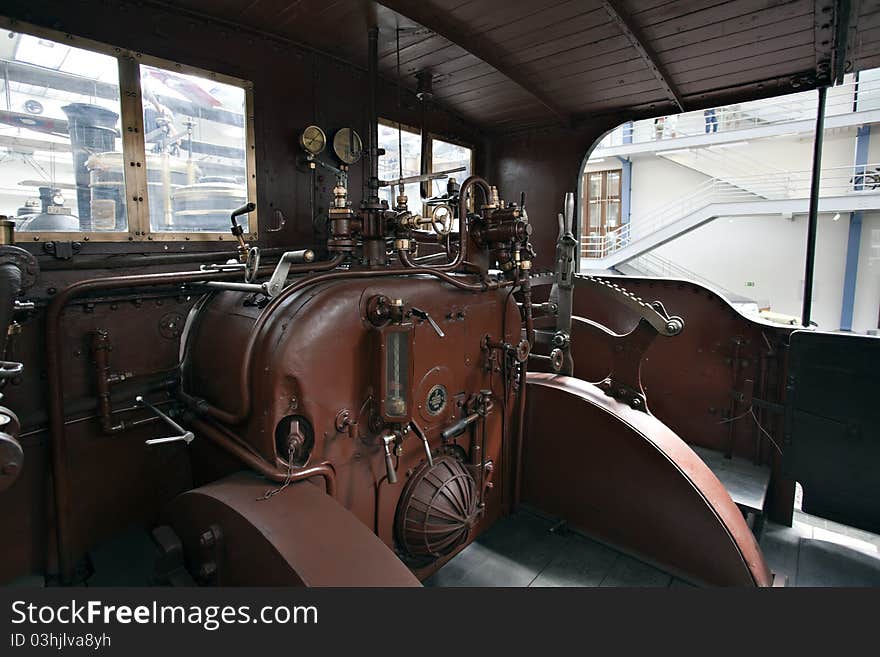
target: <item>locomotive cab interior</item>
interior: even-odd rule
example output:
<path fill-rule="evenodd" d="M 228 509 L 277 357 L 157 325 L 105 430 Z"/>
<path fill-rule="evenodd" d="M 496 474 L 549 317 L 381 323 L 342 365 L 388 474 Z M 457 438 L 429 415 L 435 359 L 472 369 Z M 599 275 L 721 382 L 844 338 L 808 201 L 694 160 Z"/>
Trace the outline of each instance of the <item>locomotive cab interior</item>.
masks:
<path fill-rule="evenodd" d="M 469 2 L 77 2 L 8 0 L 0 17 L 0 215 L 0 495 L 5 529 L 0 538 L 0 583 L 30 586 L 481 586 L 622 585 L 770 587 L 798 584 L 787 556 L 798 481 L 805 511 L 873 535 L 880 532 L 875 339 L 780 325 L 741 314 L 716 292 L 694 281 L 580 272 L 579 184 L 585 156 L 607 132 L 623 122 L 830 86 L 846 72 L 880 65 L 872 49 L 877 10 L 831 0 L 693 5 L 683 1 Z M 828 583 L 880 583 L 876 564 L 837 549 Z M 693 75 L 685 63 L 717 68 L 708 78 Z M 664 54 L 674 39 L 680 57 L 668 66 Z"/>

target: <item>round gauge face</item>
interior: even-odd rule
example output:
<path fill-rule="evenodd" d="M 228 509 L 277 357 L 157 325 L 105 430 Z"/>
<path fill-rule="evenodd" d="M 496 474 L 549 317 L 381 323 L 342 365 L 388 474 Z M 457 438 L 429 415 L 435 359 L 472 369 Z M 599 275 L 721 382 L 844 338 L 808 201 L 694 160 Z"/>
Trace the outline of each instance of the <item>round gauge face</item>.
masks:
<path fill-rule="evenodd" d="M 363 143 L 358 133 L 351 128 L 343 128 L 336 133 L 333 140 L 333 146 L 336 156 L 344 163 L 350 165 L 358 161 L 361 157 L 363 149 Z"/>
<path fill-rule="evenodd" d="M 300 144 L 306 151 L 312 155 L 318 155 L 324 150 L 327 140 L 324 131 L 319 127 L 315 125 L 310 125 L 302 133 L 300 137 Z"/>

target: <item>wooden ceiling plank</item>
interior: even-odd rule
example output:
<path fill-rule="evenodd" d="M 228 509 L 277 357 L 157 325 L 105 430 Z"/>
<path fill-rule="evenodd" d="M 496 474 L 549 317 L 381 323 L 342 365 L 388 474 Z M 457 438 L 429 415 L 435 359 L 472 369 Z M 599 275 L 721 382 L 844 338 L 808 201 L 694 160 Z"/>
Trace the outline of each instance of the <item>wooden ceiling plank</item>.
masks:
<path fill-rule="evenodd" d="M 809 29 L 804 31 L 744 45 L 728 49 L 715 57 L 709 58 L 702 55 L 666 64 L 668 69 L 681 82 L 680 75 L 709 66 L 718 66 L 748 58 L 806 45 L 812 47 L 813 31 Z"/>
<path fill-rule="evenodd" d="M 658 52 L 679 46 L 683 46 L 732 33 L 752 29 L 760 25 L 767 25 L 773 22 L 784 22 L 796 17 L 813 13 L 812 6 L 798 1 L 785 3 L 720 20 L 700 20 L 688 21 L 680 25 L 665 23 L 644 28 L 644 33 L 655 45 Z"/>
<path fill-rule="evenodd" d="M 629 40 L 620 31 L 616 24 L 610 20 L 603 25 L 593 28 L 533 47 L 520 50 L 510 55 L 518 66 L 535 63 L 540 60 L 545 60 L 551 70 L 558 57 L 562 57 L 570 51 L 586 48 L 601 49 L 607 47 L 612 39 L 624 41 L 629 48 Z"/>
<path fill-rule="evenodd" d="M 600 84 L 609 79 L 618 79 L 622 76 L 637 72 L 646 72 L 640 57 L 626 61 L 618 61 L 589 70 L 583 70 L 555 78 L 547 84 L 547 89 L 560 92 L 590 84 Z"/>
<path fill-rule="evenodd" d="M 774 81 L 814 71 L 815 61 L 811 53 L 810 57 L 789 61 L 776 61 L 769 65 L 759 68 L 751 68 L 721 77 L 713 77 L 683 84 L 682 89 L 685 94 L 690 95 L 717 93 L 744 85 L 757 85 L 761 80 Z M 720 82 L 723 84 L 710 85 L 714 81 Z"/>
<path fill-rule="evenodd" d="M 603 0 L 604 7 L 610 16 L 629 40 L 669 99 L 681 112 L 685 111 L 683 100 L 675 84 L 654 52 L 652 47 L 642 34 L 640 29 L 623 7 L 620 0 Z"/>
<path fill-rule="evenodd" d="M 668 67 L 674 63 L 697 57 L 703 57 L 717 53 L 722 53 L 730 49 L 750 44 L 757 44 L 763 42 L 785 37 L 790 34 L 811 31 L 813 27 L 813 18 L 811 14 L 807 14 L 786 22 L 774 22 L 768 25 L 759 26 L 754 29 L 736 32 L 685 46 L 662 51 L 658 49 L 658 54 Z"/>
<path fill-rule="evenodd" d="M 670 20 L 677 19 L 700 10 L 704 10 L 719 5 L 729 2 L 729 0 L 677 0 L 674 2 L 650 9 L 643 9 L 639 5 L 639 9 L 632 12 L 633 17 L 637 16 L 638 23 L 643 26 L 649 26 L 661 23 Z M 641 5 L 638 1 L 636 4 Z"/>
<path fill-rule="evenodd" d="M 746 70 L 752 70 L 764 68 L 778 62 L 796 61 L 814 54 L 814 48 L 812 43 L 794 47 L 771 51 L 760 55 L 750 56 L 724 62 L 715 63 L 709 66 L 684 71 L 677 76 L 682 85 L 708 79 L 715 79 Z"/>
<path fill-rule="evenodd" d="M 425 4 L 415 4 L 398 0 L 384 0 L 380 3 L 398 13 L 432 30 L 452 42 L 457 44 L 500 71 L 514 83 L 535 98 L 565 126 L 571 126 L 571 119 L 561 108 L 556 101 L 548 96 L 528 79 L 515 67 L 509 64 L 503 51 L 486 43 L 483 39 L 470 35 L 464 26 L 458 24 L 455 20 L 433 10 Z"/>
<path fill-rule="evenodd" d="M 594 67 L 593 61 L 604 57 L 610 53 L 615 53 L 616 59 L 627 59 L 638 56 L 632 49 L 628 39 L 619 33 L 613 37 L 597 42 L 573 47 L 539 59 L 519 63 L 525 70 L 537 75 L 542 74 L 544 65 L 555 71 L 559 67 L 579 65 L 583 71 Z M 622 55 L 620 51 L 628 51 L 631 55 Z M 595 64 L 596 67 L 603 64 Z"/>

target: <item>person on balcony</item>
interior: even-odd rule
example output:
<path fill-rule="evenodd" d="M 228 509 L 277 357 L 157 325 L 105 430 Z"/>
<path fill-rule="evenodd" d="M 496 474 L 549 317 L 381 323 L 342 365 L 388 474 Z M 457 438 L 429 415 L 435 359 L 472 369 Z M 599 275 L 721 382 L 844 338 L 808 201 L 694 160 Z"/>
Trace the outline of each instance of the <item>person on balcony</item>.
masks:
<path fill-rule="evenodd" d="M 716 134 L 718 130 L 718 121 L 715 108 L 714 108 L 704 110 L 705 126 L 705 133 L 708 134 L 711 132 Z"/>
<path fill-rule="evenodd" d="M 665 117 L 659 117 L 654 119 L 654 140 L 660 140 L 663 138 L 664 132 Z"/>

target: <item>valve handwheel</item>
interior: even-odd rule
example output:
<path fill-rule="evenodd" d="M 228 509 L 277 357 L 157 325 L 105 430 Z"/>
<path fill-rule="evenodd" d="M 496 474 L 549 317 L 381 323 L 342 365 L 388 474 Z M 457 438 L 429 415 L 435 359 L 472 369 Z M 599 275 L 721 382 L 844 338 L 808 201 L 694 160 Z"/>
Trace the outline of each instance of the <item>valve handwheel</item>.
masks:
<path fill-rule="evenodd" d="M 432 227 L 437 234 L 444 236 L 449 234 L 451 228 L 452 216 L 451 208 L 445 204 L 441 204 L 433 207 L 431 214 L 431 223 Z"/>

